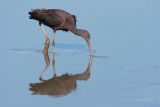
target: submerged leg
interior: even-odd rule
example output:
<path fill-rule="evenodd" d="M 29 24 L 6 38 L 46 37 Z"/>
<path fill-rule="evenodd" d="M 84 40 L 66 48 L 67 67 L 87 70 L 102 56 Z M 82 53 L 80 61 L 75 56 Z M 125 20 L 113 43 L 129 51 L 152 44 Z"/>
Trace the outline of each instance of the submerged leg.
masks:
<path fill-rule="evenodd" d="M 46 38 L 45 46 L 43 51 L 44 53 L 48 53 L 48 49 L 49 47 L 50 41 L 47 35 L 41 25 L 39 24 L 40 27 L 44 34 Z"/>
<path fill-rule="evenodd" d="M 53 30 L 54 34 L 53 35 L 52 45 L 53 49 L 53 53 L 55 54 L 55 50 L 54 45 L 55 45 L 54 41 L 56 30 Z"/>

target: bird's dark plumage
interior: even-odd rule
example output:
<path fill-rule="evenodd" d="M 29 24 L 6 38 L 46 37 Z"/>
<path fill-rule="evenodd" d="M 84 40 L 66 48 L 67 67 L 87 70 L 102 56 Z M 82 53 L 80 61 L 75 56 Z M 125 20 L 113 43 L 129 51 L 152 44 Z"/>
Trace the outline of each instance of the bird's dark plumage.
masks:
<path fill-rule="evenodd" d="M 72 15 L 67 12 L 64 11 L 59 9 L 33 9 L 30 13 L 29 11 L 30 17 L 30 19 L 33 19 L 39 21 L 40 25 L 42 23 L 47 26 L 48 26 L 53 29 L 58 30 L 62 30 L 66 31 L 70 30 L 68 28 L 68 24 L 73 25 L 71 26 L 76 26 L 76 19 L 75 15 Z M 66 23 L 63 23 L 64 22 Z"/>
<path fill-rule="evenodd" d="M 92 50 L 92 54 L 93 56 L 93 52 L 92 47 L 90 41 L 90 36 L 89 32 L 85 30 L 79 29 L 76 28 L 76 19 L 75 15 L 71 15 L 71 14 L 63 10 L 57 9 L 47 9 L 41 8 L 43 9 L 33 9 L 31 10 L 33 11 L 29 12 L 30 16 L 30 19 L 33 19 L 39 21 L 39 24 L 43 32 L 46 37 L 47 40 L 49 40 L 49 39 L 41 25 L 41 23 L 42 23 L 47 26 L 48 26 L 53 29 L 54 33 L 53 40 L 52 44 L 54 41 L 55 33 L 57 30 L 70 31 L 75 34 L 84 38 L 86 41 L 88 45 L 90 53 L 90 55 Z M 48 48 L 43 50 L 45 51 L 44 52 L 47 50 L 48 52 Z M 53 48 L 54 50 L 54 45 Z M 54 51 L 55 53 L 55 50 Z"/>

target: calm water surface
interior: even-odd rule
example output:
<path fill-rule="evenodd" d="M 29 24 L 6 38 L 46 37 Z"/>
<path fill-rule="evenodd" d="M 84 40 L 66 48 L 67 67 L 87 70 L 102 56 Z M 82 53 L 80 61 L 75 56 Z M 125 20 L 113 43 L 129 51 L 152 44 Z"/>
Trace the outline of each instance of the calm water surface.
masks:
<path fill-rule="evenodd" d="M 159 52 L 160 40 L 160 6 L 159 8 L 160 1 L 156 0 L 136 0 L 132 1 L 122 0 L 121 1 L 117 0 L 110 1 L 102 0 L 98 1 L 94 0 L 85 1 L 76 1 L 70 0 L 65 2 L 60 0 L 44 1 L 40 0 L 30 1 L 13 0 L 15 1 L 4 0 L 0 5 L 1 18 L 0 23 L 1 34 L 0 45 L 0 82 L 1 86 L 0 91 L 0 107 L 31 107 L 35 106 L 42 107 L 46 106 L 47 107 L 57 106 L 62 107 L 66 106 L 71 107 L 95 107 L 99 106 L 104 107 L 156 107 L 160 107 L 160 97 L 159 93 L 160 89 L 160 50 Z M 56 55 L 53 55 L 52 47 L 50 46 L 48 54 L 43 54 L 42 51 L 44 46 L 45 38 L 36 21 L 29 20 L 28 15 L 28 11 L 33 8 L 56 8 L 63 9 L 77 16 L 77 27 L 79 28 L 88 30 L 91 35 L 91 43 L 96 57 L 90 57 L 89 54 L 87 45 L 83 39 L 69 32 L 56 31 L 55 43 Z M 50 28 L 43 26 L 51 41 L 53 33 Z M 42 77 L 40 79 L 41 73 L 46 70 Z"/>

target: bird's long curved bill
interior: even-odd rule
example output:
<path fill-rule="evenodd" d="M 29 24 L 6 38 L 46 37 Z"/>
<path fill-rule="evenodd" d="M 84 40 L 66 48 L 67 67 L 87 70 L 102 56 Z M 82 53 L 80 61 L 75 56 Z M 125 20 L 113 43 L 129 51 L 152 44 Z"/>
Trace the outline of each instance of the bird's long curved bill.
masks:
<path fill-rule="evenodd" d="M 90 55 L 94 55 L 93 52 L 92 46 L 91 45 L 90 40 L 86 40 L 86 42 L 87 42 L 90 53 Z"/>

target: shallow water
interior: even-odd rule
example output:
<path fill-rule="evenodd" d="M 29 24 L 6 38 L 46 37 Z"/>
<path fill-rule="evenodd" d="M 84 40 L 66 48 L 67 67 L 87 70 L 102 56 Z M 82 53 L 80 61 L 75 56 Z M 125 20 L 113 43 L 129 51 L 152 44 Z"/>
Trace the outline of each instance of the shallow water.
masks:
<path fill-rule="evenodd" d="M 113 107 L 158 107 L 160 104 L 160 97 L 159 93 L 160 87 L 160 62 L 159 57 L 160 53 L 159 49 L 160 43 L 160 19 L 159 8 L 160 1 L 156 0 L 152 1 L 140 0 L 129 1 L 125 0 L 120 1 L 116 0 L 110 1 L 102 0 L 98 1 L 92 0 L 86 2 L 69 0 L 63 2 L 59 0 L 51 1 L 44 1 L 40 0 L 30 1 L 13 0 L 15 1 L 4 0 L 0 5 L 1 18 L 0 23 L 1 34 L 0 45 L 0 82 L 1 86 L 0 97 L 0 107 L 22 107 L 36 106 L 41 107 L 48 106 L 46 107 L 57 106 L 62 107 L 66 106 L 75 107 L 95 107 L 99 106 L 106 107 L 106 106 Z M 38 22 L 28 19 L 28 11 L 33 8 L 58 8 L 63 9 L 77 16 L 77 27 L 88 30 L 91 35 L 91 42 L 95 56 L 90 58 L 87 45 L 83 39 L 69 32 L 56 31 L 55 45 L 56 53 L 54 57 L 51 45 L 50 46 L 48 55 L 42 53 L 45 41 L 45 37 L 38 25 Z M 50 28 L 43 26 L 48 36 L 52 39 L 53 32 Z M 45 68 L 46 70 L 42 77 L 40 77 Z"/>

